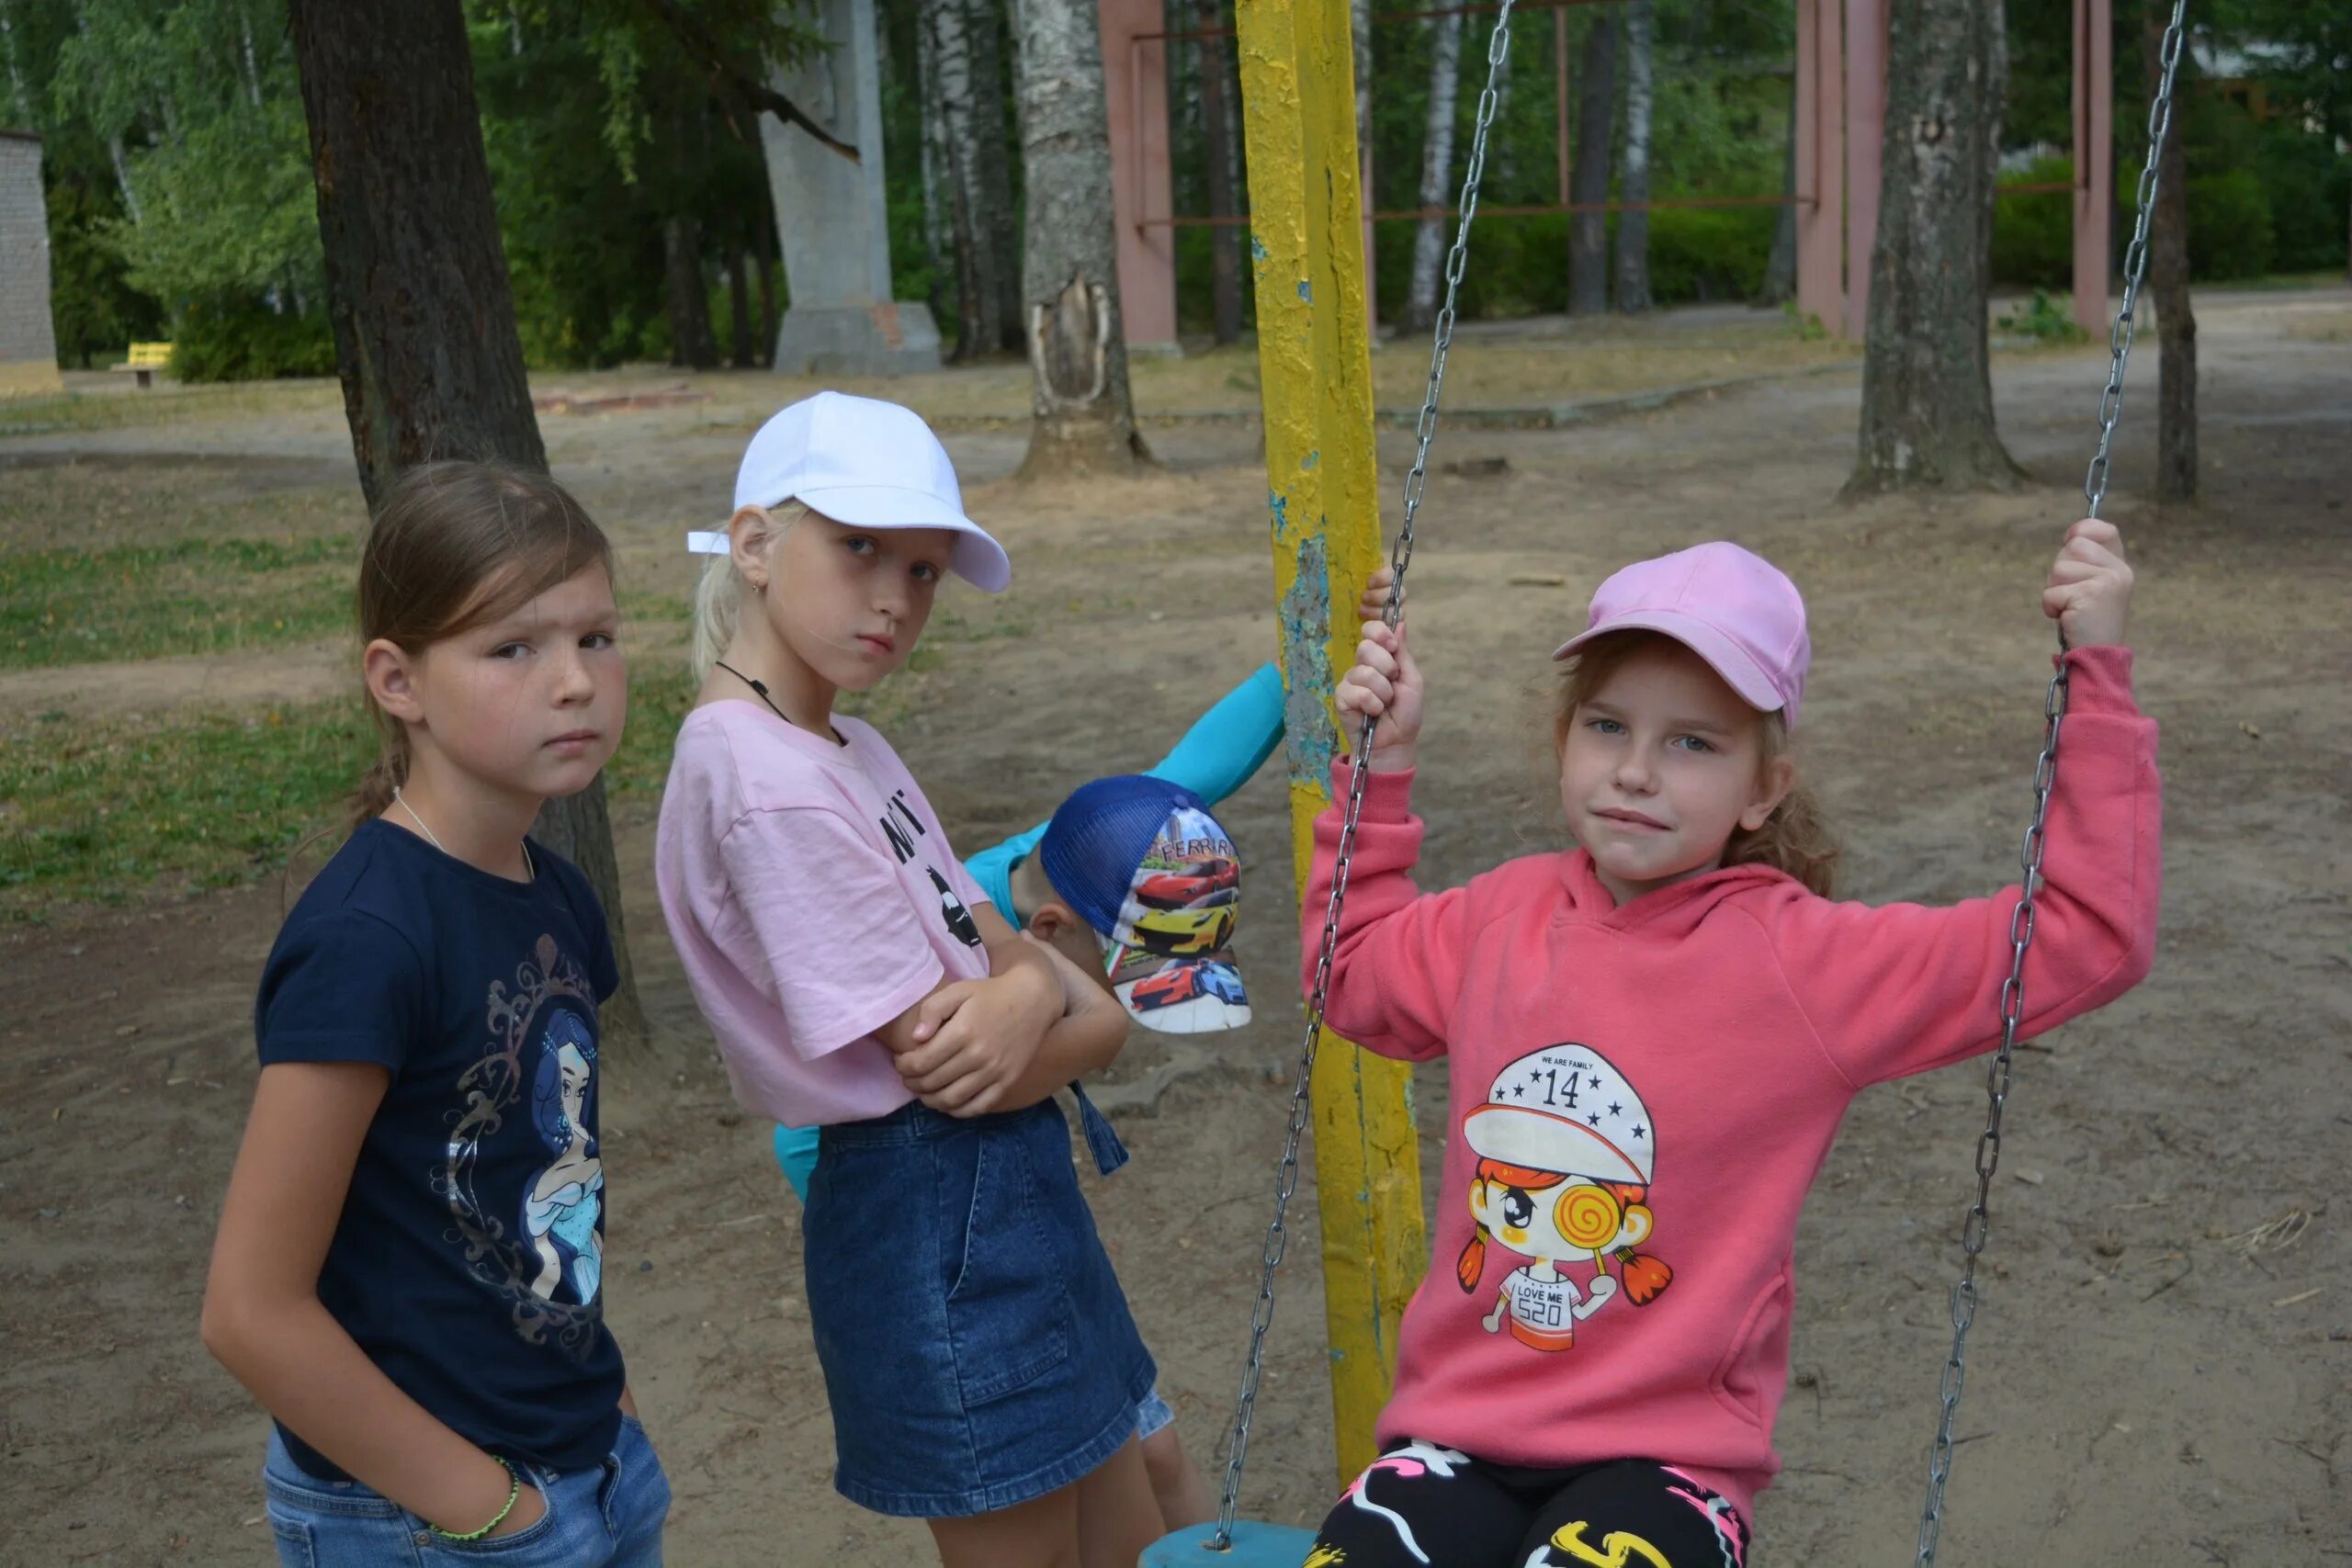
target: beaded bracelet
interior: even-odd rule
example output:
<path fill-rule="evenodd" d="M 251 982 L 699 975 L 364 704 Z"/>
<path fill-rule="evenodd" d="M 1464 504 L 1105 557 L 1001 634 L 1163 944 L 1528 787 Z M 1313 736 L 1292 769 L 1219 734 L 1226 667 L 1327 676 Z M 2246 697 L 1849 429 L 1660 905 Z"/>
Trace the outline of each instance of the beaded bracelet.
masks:
<path fill-rule="evenodd" d="M 510 1475 L 510 1493 L 503 1506 L 491 1520 L 475 1530 L 462 1534 L 445 1530 L 436 1526 L 427 1526 L 432 1534 L 438 1539 L 451 1542 L 469 1543 L 483 1540 L 506 1520 L 518 1500 L 522 1483 L 521 1476 L 513 1464 L 500 1456 L 491 1455 Z"/>

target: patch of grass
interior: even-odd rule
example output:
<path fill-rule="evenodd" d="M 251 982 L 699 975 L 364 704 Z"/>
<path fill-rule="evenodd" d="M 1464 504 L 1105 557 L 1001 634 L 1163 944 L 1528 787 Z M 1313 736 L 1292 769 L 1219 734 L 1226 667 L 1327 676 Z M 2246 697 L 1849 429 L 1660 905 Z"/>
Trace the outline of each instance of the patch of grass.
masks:
<path fill-rule="evenodd" d="M 2047 289 L 2036 288 L 2029 300 L 2023 301 L 1998 318 L 1996 324 L 2000 331 L 2030 338 L 2038 343 L 2049 344 L 2075 344 L 2089 341 L 2089 334 L 2073 318 L 2070 308 L 2055 299 Z"/>
<path fill-rule="evenodd" d="M 188 538 L 160 546 L 126 546 L 98 550 L 43 549 L 0 554 L 0 667 L 33 667 L 210 652 L 322 637 L 349 627 L 352 541 L 331 536 L 281 540 Z"/>
<path fill-rule="evenodd" d="M 299 845 L 322 832 L 336 843 L 349 795 L 375 754 L 378 737 L 360 700 L 353 697 L 243 714 L 180 715 L 162 721 L 91 726 L 53 709 L 0 734 L 0 923 L 39 922 L 60 902 L 123 904 L 189 888 L 224 887 L 277 874 Z M 633 670 L 627 728 L 605 777 L 614 801 L 657 801 L 669 770 L 678 728 L 693 700 L 695 685 L 680 660 L 666 659 Z M 902 675 L 872 695 L 842 697 L 839 707 L 888 729 L 909 711 L 912 688 Z"/>
<path fill-rule="evenodd" d="M 164 424 L 198 419 L 340 409 L 340 385 L 331 378 L 210 387 L 166 386 L 140 394 L 130 390 L 64 394 L 0 402 L 0 436 Z"/>
<path fill-rule="evenodd" d="M 221 886 L 253 879 L 278 868 L 300 839 L 335 822 L 337 804 L 351 789 L 375 750 L 375 735 L 358 702 L 345 701 L 243 716 L 211 715 L 148 727 L 91 729 L 49 716 L 0 739 L 0 918 L 37 920 L 45 906 L 60 900 L 119 903 L 162 886 Z"/>

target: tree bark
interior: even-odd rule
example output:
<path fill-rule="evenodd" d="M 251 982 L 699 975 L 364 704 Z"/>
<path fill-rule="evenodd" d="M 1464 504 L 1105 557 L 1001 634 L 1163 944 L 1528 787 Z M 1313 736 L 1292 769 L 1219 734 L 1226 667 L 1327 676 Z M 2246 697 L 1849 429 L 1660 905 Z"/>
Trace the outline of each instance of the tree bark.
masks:
<path fill-rule="evenodd" d="M 1573 204 L 1597 206 L 1608 201 L 1613 121 L 1616 27 L 1613 16 L 1605 11 L 1591 19 L 1578 66 L 1578 114 L 1571 197 Z M 1607 213 L 1595 210 L 1574 213 L 1571 221 L 1569 311 L 1570 315 L 1601 314 L 1608 309 Z"/>
<path fill-rule="evenodd" d="M 1766 305 L 1778 305 L 1794 298 L 1796 271 L 1796 245 L 1797 104 L 1795 92 L 1792 85 L 1788 112 L 1782 204 L 1778 210 L 1773 239 L 1758 301 Z"/>
<path fill-rule="evenodd" d="M 944 123 L 949 177 L 949 213 L 956 264 L 957 332 L 953 358 L 965 362 L 991 351 L 1001 336 L 1001 295 L 996 271 L 999 259 L 989 242 L 981 189 L 980 139 L 976 130 L 974 68 L 967 0 L 935 0 L 923 10 L 923 24 L 931 36 L 940 116 Z"/>
<path fill-rule="evenodd" d="M 780 317 L 774 275 L 777 258 L 770 248 L 777 243 L 775 223 L 771 220 L 763 226 L 763 240 L 752 257 L 760 310 L 759 363 L 772 366 L 780 327 Z"/>
<path fill-rule="evenodd" d="M 730 247 L 728 261 L 729 293 L 730 319 L 730 363 L 738 369 L 750 368 L 755 364 L 749 293 L 749 274 L 745 254 L 741 249 Z"/>
<path fill-rule="evenodd" d="M 701 259 L 699 223 L 690 216 L 679 214 L 664 220 L 665 299 L 672 337 L 671 364 L 675 367 L 705 370 L 716 367 L 718 356 Z"/>
<path fill-rule="evenodd" d="M 1227 39 L 1215 36 L 1202 40 L 1202 107 L 1207 163 L 1206 180 L 1210 215 L 1217 217 L 1238 216 L 1240 176 L 1238 156 L 1240 136 L 1236 107 L 1238 93 L 1233 81 Z M 1221 345 L 1235 343 L 1240 334 L 1242 317 L 1241 227 L 1222 224 L 1211 230 L 1212 297 L 1215 341 Z M 1223 7 L 1216 0 L 1206 0 L 1200 21 L 1211 29 L 1222 26 Z"/>
<path fill-rule="evenodd" d="M 936 318 L 943 315 L 947 290 L 947 272 L 953 248 L 946 127 L 939 84 L 940 67 L 935 29 L 919 13 L 916 21 L 918 85 L 921 134 L 920 167 L 926 258 L 932 279 L 928 301 Z"/>
<path fill-rule="evenodd" d="M 2162 501 L 2190 501 L 2198 491 L 2197 366 L 2197 324 L 2190 296 L 2183 119 L 2177 108 L 2158 160 L 2158 194 L 2152 220 L 2146 277 L 2160 331 L 2160 370 L 2156 493 Z M 2146 86 L 2151 103 L 2163 84 L 2162 47 L 2167 17 L 2153 5 L 2144 15 L 2143 38 Z M 2185 91 L 2193 62 L 2185 47 L 2178 65 L 2177 93 Z"/>
<path fill-rule="evenodd" d="M 1987 299 L 1990 237 L 2007 70 L 2003 0 L 1897 0 L 1891 19 L 1880 214 L 1871 265 L 1859 457 L 1847 494 L 1918 487 L 2007 488 L 2019 477 L 1996 430 L 1989 376 Z"/>
<path fill-rule="evenodd" d="M 1422 163 L 1419 193 L 1419 204 L 1424 209 L 1445 206 L 1453 176 L 1453 151 L 1456 126 L 1463 17 L 1458 12 L 1430 18 L 1427 40 L 1430 58 Z M 1444 220 L 1428 215 L 1418 220 L 1405 325 L 1417 332 L 1429 330 L 1435 318 L 1440 275 L 1446 237 Z"/>
<path fill-rule="evenodd" d="M 1025 184 L 1024 321 L 1034 380 L 1032 442 L 1021 473 L 1025 478 L 1080 471 L 1131 472 L 1151 458 L 1135 423 L 1116 282 L 1111 161 L 1096 0 L 1022 0 L 1021 90 Z"/>
<path fill-rule="evenodd" d="M 458 0 L 290 0 L 289 20 L 310 135 L 332 329 L 360 483 L 372 509 L 401 469 L 430 458 L 496 459 L 544 471 L 548 463 L 530 400 L 481 138 L 466 26 Z M 620 884 L 601 778 L 579 795 L 546 802 L 534 830 L 544 844 L 582 867 L 603 903 L 620 974 L 620 988 L 603 1010 L 605 1028 L 626 1038 L 645 1035 L 623 923 Z"/>
<path fill-rule="evenodd" d="M 1620 199 L 1628 205 L 1620 215 L 1616 244 L 1616 309 L 1629 312 L 1647 311 L 1652 307 L 1647 262 L 1649 213 L 1637 205 L 1650 199 L 1649 164 L 1653 104 L 1652 79 L 1655 25 L 1654 0 L 1630 0 L 1625 8 L 1627 66 L 1626 127 L 1620 176 Z"/>
<path fill-rule="evenodd" d="M 994 347 L 1007 352 L 1021 353 L 1025 344 L 1022 303 L 1023 295 L 1019 230 L 1012 191 L 1012 161 L 1007 141 L 1008 104 L 1005 85 L 1005 35 L 1002 17 L 996 0 L 967 0 L 973 78 L 971 102 L 978 183 L 977 192 L 996 292 Z"/>

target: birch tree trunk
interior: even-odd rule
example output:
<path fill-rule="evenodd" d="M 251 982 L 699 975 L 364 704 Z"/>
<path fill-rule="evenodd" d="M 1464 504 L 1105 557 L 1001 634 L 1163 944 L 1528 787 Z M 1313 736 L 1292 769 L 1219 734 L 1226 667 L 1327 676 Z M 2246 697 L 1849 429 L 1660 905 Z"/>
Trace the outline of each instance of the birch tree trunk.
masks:
<path fill-rule="evenodd" d="M 992 351 L 1004 336 L 1001 282 L 997 269 L 1007 262 L 993 247 L 985 211 L 982 123 L 978 114 L 977 72 L 971 28 L 971 0 L 933 0 L 923 7 L 923 19 L 936 65 L 937 111 L 944 124 L 957 287 L 958 325 L 954 358 L 967 361 Z"/>
<path fill-rule="evenodd" d="M 1794 298 L 1796 264 L 1796 152 L 1797 113 L 1796 97 L 1792 85 L 1788 109 L 1782 204 L 1778 210 L 1773 239 L 1758 303 L 1776 306 Z"/>
<path fill-rule="evenodd" d="M 932 279 L 929 300 L 935 318 L 944 314 L 953 240 L 950 225 L 945 120 L 939 83 L 939 54 L 933 28 L 918 14 L 916 24 L 918 96 L 920 103 L 921 151 L 920 168 L 926 258 Z"/>
<path fill-rule="evenodd" d="M 2146 276 L 2160 331 L 2160 370 L 2156 493 L 2161 501 L 2193 500 L 2198 491 L 2197 368 L 2197 324 L 2190 296 L 2183 118 L 2177 109 L 2158 161 L 2159 189 L 2152 221 Z M 2162 45 L 2167 18 L 2163 9 L 2151 6 L 2144 16 L 2143 37 L 2146 86 L 2151 103 L 2163 84 Z M 2194 64 L 2184 46 L 2176 93 L 2184 93 Z"/>
<path fill-rule="evenodd" d="M 1597 207 L 1608 201 L 1613 123 L 1616 28 L 1614 16 L 1602 10 L 1590 23 L 1578 66 L 1578 112 L 1571 198 L 1575 205 Z M 1572 316 L 1602 313 L 1608 309 L 1607 213 L 1594 210 L 1575 213 L 1571 219 L 1569 312 Z"/>
<path fill-rule="evenodd" d="M 1237 113 L 1238 85 L 1233 80 L 1227 39 L 1213 36 L 1202 40 L 1201 76 L 1209 212 L 1214 217 L 1238 217 L 1240 179 L 1238 153 L 1241 140 Z M 1241 265 L 1242 229 L 1237 224 L 1213 227 L 1211 246 L 1214 339 L 1220 345 L 1236 343 L 1241 331 L 1243 276 Z M 1223 6 L 1216 0 L 1206 0 L 1200 21 L 1212 30 L 1223 25 Z"/>
<path fill-rule="evenodd" d="M 1987 303 L 1989 246 L 2007 71 L 2004 0 L 1895 0 L 1890 25 L 1881 208 L 1871 265 L 1859 457 L 1847 495 L 1918 487 L 2008 488 L 2019 478 L 1996 431 L 1989 376 Z"/>
<path fill-rule="evenodd" d="M 1456 12 L 1430 19 L 1427 39 L 1430 62 L 1419 203 L 1424 209 L 1445 206 L 1453 177 L 1453 152 L 1457 117 L 1459 75 L 1463 17 Z M 1405 325 L 1417 332 L 1429 330 L 1434 320 L 1442 263 L 1446 241 L 1444 220 L 1426 215 L 1418 221 Z"/>
<path fill-rule="evenodd" d="M 1032 442 L 1021 473 L 1025 478 L 1083 472 L 1130 472 L 1151 458 L 1135 423 L 1116 283 L 1111 160 L 1096 0 L 1022 0 L 1021 96 L 1025 185 L 1024 322 L 1034 380 Z"/>
<path fill-rule="evenodd" d="M 1647 265 L 1648 212 L 1638 205 L 1650 199 L 1649 162 L 1653 104 L 1652 75 L 1655 25 L 1654 0 L 1630 0 L 1625 8 L 1627 81 L 1625 137 L 1620 173 L 1620 200 L 1627 205 L 1620 214 L 1616 241 L 1615 304 L 1620 311 L 1641 312 L 1652 308 Z"/>
<path fill-rule="evenodd" d="M 372 508 L 402 468 L 433 458 L 461 457 L 501 460 L 544 471 L 548 462 L 530 399 L 481 130 L 468 35 L 459 0 L 290 0 L 288 11 L 310 137 L 332 330 L 359 479 Z M 626 1038 L 645 1035 L 624 928 L 620 881 L 601 778 L 580 795 L 546 802 L 533 833 L 583 871 L 604 904 L 621 987 L 602 1010 L 606 1028 Z"/>

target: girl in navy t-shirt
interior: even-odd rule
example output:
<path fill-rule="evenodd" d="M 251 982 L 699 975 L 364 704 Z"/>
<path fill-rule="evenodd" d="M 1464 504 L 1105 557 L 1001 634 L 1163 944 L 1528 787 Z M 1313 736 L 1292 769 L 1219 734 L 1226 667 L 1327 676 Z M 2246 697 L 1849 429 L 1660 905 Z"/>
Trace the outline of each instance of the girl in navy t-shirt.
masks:
<path fill-rule="evenodd" d="M 598 1140 L 599 1008 L 619 981 L 601 908 L 579 871 L 525 836 L 545 799 L 586 788 L 618 744 L 627 694 L 606 539 L 574 500 L 546 476 L 468 462 L 413 468 L 388 494 L 367 539 L 357 595 L 367 698 L 385 737 L 381 757 L 358 793 L 353 833 L 293 908 L 266 964 L 255 1015 L 262 1072 L 214 1249 L 203 1315 L 204 1343 L 276 1418 L 264 1475 L 281 1562 L 418 1563 L 492 1547 L 506 1563 L 654 1568 L 670 1491 L 634 1411 L 601 1296 L 605 1181 Z"/>

